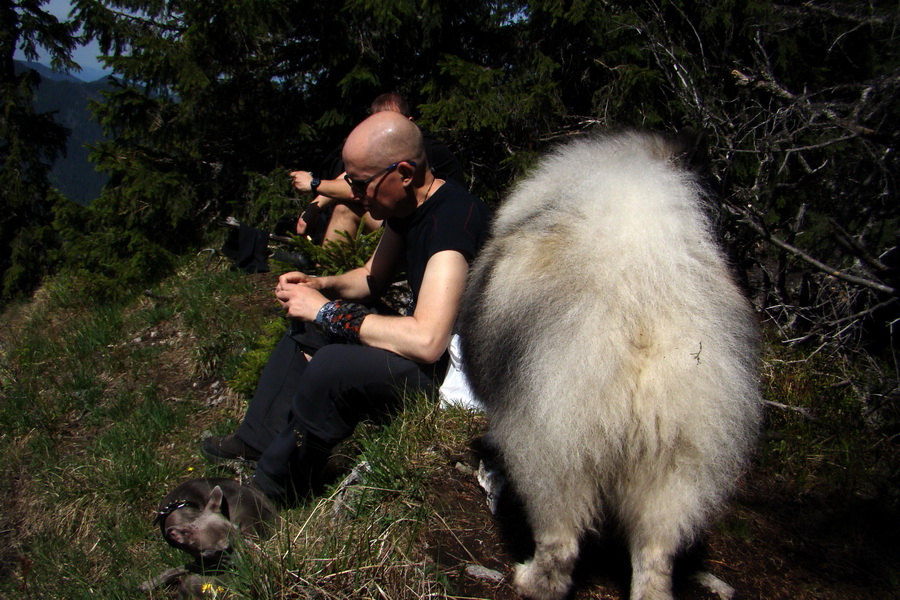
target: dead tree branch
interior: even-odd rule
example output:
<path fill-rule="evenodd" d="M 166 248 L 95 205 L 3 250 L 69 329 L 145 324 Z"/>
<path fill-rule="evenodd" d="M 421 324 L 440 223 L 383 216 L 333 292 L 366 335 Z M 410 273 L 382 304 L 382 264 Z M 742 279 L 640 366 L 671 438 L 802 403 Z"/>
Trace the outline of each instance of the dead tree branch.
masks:
<path fill-rule="evenodd" d="M 759 233 L 764 239 L 789 252 L 822 272 L 839 279 L 869 288 L 882 293 L 900 297 L 900 293 L 896 288 L 874 281 L 853 275 L 830 266 L 814 258 L 802 250 L 782 240 L 771 232 L 746 208 L 730 204 L 728 206 L 743 217 L 743 221 Z"/>

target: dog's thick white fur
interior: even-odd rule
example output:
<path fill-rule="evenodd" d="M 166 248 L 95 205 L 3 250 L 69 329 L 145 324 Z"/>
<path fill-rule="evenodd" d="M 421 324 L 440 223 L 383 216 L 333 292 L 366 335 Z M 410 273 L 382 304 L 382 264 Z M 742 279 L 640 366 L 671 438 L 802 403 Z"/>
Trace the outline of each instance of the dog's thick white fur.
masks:
<path fill-rule="evenodd" d="M 516 490 L 523 500 L 536 543 L 535 557 L 516 568 L 514 585 L 523 597 L 551 600 L 566 596 L 583 534 L 609 516 L 621 527 L 629 546 L 633 569 L 632 600 L 670 600 L 673 556 L 698 535 L 732 489 L 752 450 L 760 417 L 761 401 L 758 385 L 758 327 L 752 310 L 730 275 L 706 215 L 702 191 L 692 175 L 672 161 L 675 150 L 662 136 L 633 132 L 580 140 L 558 148 L 516 187 L 496 215 L 491 240 L 474 264 L 459 319 L 465 367 L 474 389 L 490 415 L 490 437 L 497 446 Z"/>

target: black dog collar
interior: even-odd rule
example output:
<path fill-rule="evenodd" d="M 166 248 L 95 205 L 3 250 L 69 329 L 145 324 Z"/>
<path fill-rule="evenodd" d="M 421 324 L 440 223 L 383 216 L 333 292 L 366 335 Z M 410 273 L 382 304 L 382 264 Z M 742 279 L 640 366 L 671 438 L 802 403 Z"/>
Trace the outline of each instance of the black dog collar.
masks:
<path fill-rule="evenodd" d="M 196 503 L 185 500 L 174 500 L 158 511 L 154 519 L 153 524 L 159 524 L 164 538 L 165 538 L 165 523 L 168 516 L 175 511 L 187 507 L 191 507 L 199 509 L 199 507 Z"/>

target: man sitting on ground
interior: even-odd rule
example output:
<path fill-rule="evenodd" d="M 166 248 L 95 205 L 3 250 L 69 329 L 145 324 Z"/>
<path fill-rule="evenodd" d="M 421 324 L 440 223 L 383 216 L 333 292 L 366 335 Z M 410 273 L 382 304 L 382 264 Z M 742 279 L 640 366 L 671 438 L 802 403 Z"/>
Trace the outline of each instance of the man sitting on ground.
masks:
<path fill-rule="evenodd" d="M 311 192 L 317 194 L 297 221 L 295 232 L 299 235 L 309 235 L 316 244 L 326 241 L 346 241 L 341 232 L 347 232 L 354 236 L 359 228 L 360 222 L 364 221 L 364 233 L 370 233 L 381 227 L 381 220 L 372 218 L 355 198 L 343 177 L 345 171 L 341 153 L 343 146 L 340 146 L 325 159 L 322 170 L 315 177 L 312 172 L 299 170 L 290 173 L 294 187 L 302 192 Z M 464 175 L 459 162 L 448 148 L 430 136 L 422 134 L 429 165 L 436 176 L 445 180 L 454 180 L 465 186 Z M 397 112 L 412 121 L 411 109 L 406 100 L 397 93 L 390 92 L 378 96 L 372 103 L 369 110 L 370 114 L 385 111 Z"/>
<path fill-rule="evenodd" d="M 258 461 L 253 482 L 273 499 L 291 502 L 309 493 L 311 482 L 335 445 L 352 434 L 359 420 L 389 414 L 399 406 L 401 394 L 434 390 L 446 371 L 448 346 L 470 262 L 487 237 L 489 216 L 487 207 L 458 184 L 435 177 L 428 164 L 421 132 L 415 124 L 397 112 L 383 111 L 370 116 L 352 131 L 343 148 L 347 183 L 360 205 L 376 219 L 386 219 L 384 232 L 376 251 L 364 267 L 336 276 L 312 277 L 296 271 L 281 276 L 276 291 L 277 298 L 295 324 L 273 351 L 243 421 L 233 435 L 205 439 L 201 450 L 212 460 L 242 458 Z M 415 305 L 408 317 L 374 314 L 361 303 L 379 298 L 401 268 L 406 271 Z"/>

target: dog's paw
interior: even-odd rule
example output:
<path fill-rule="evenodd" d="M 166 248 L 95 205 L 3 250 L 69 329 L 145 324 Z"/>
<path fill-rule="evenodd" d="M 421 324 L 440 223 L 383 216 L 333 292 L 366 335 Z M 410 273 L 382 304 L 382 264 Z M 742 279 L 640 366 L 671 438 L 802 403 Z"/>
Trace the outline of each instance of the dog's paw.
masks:
<path fill-rule="evenodd" d="M 571 575 L 556 568 L 549 567 L 545 564 L 539 564 L 533 559 L 516 566 L 513 582 L 513 586 L 520 595 L 530 600 L 561 600 L 566 597 L 572 585 Z"/>

